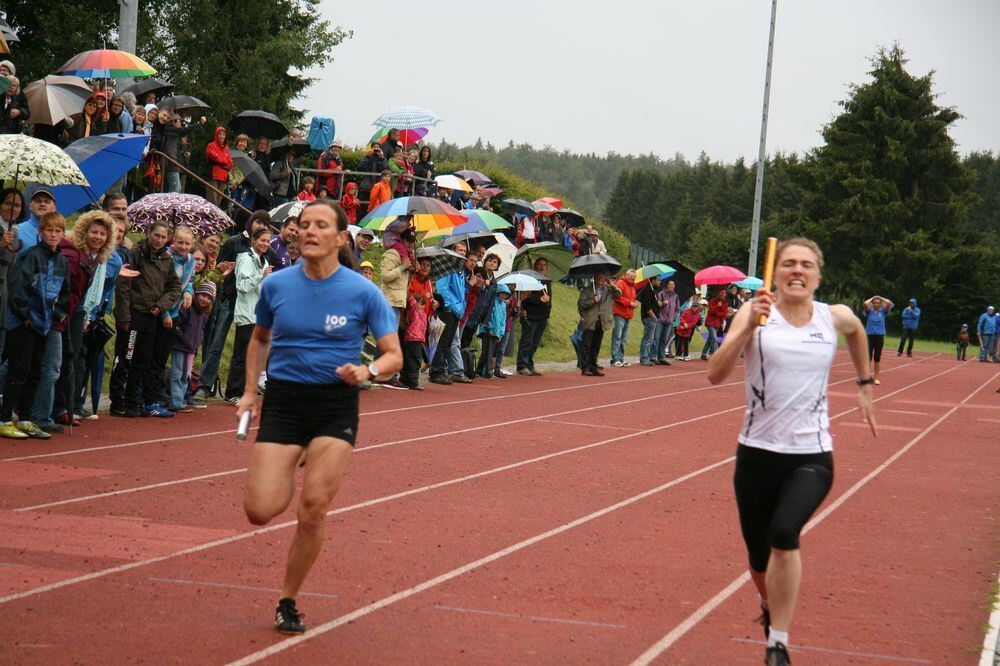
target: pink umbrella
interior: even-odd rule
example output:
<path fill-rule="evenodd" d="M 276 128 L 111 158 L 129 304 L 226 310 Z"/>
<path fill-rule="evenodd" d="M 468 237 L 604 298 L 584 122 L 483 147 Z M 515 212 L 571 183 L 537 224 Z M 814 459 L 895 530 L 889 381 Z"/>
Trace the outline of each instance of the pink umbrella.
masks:
<path fill-rule="evenodd" d="M 733 267 L 722 265 L 716 265 L 700 270 L 695 274 L 694 281 L 695 285 L 719 285 L 728 284 L 746 279 L 746 275 L 741 271 Z"/>
<path fill-rule="evenodd" d="M 543 197 L 536 200 L 535 199 L 535 203 L 544 203 L 554 207 L 554 208 L 558 209 L 563 207 L 563 203 L 562 200 L 554 197 Z"/>

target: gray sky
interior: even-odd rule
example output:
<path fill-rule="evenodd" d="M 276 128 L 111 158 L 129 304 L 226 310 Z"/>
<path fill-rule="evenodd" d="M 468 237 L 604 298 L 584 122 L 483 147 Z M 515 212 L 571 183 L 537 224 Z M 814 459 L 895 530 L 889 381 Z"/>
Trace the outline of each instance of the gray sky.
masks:
<path fill-rule="evenodd" d="M 299 103 L 312 113 L 334 117 L 338 136 L 350 144 L 364 143 L 375 129 L 370 123 L 385 110 L 405 104 L 426 106 L 444 119 L 427 138 L 469 144 L 479 137 L 500 146 L 511 140 L 579 152 L 655 153 L 666 158 L 679 151 L 693 161 L 703 149 L 714 159 L 731 160 L 740 155 L 756 158 L 770 7 L 770 0 L 509 0 L 494 3 L 433 0 L 353 2 L 322 0 L 323 18 L 354 31 L 354 37 L 334 49 L 335 62 L 312 74 L 320 78 Z M 848 84 L 866 81 L 870 55 L 897 39 L 909 58 L 909 73 L 920 76 L 933 69 L 940 104 L 955 107 L 965 116 L 951 130 L 961 152 L 1000 149 L 1000 76 L 999 3 L 995 0 L 780 0 L 778 7 L 767 151 L 803 151 L 820 143 L 819 128 L 838 112 L 837 101 L 847 96 Z"/>

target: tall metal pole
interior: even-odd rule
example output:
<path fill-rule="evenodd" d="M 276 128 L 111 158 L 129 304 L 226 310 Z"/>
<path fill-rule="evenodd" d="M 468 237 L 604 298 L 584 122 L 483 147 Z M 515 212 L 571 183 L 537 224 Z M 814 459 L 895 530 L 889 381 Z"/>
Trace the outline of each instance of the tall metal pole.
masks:
<path fill-rule="evenodd" d="M 139 0 L 119 0 L 120 7 L 118 49 L 135 55 L 136 49 L 138 10 Z M 119 82 L 120 86 L 119 91 L 131 84 L 131 79 L 121 79 Z"/>
<path fill-rule="evenodd" d="M 777 0 L 772 0 L 769 39 L 767 56 L 763 103 L 759 145 L 757 172 L 756 178 L 751 238 L 749 253 L 749 263 L 747 275 L 752 276 L 756 275 L 763 184 L 766 153 L 766 140 L 773 52 L 777 4 Z"/>

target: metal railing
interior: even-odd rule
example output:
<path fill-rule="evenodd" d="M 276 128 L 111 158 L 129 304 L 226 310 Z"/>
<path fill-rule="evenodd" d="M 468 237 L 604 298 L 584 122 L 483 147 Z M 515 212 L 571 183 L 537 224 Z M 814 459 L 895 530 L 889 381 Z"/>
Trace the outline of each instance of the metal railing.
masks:
<path fill-rule="evenodd" d="M 372 172 L 349 170 L 325 170 L 309 168 L 297 167 L 293 169 L 298 173 L 316 174 L 320 178 L 338 177 L 339 183 L 338 191 L 335 197 L 330 191 L 331 198 L 338 200 L 342 198 L 344 189 L 347 182 L 353 182 L 358 183 L 366 177 L 373 177 L 376 183 L 381 177 L 381 172 Z M 424 196 L 435 196 L 437 185 L 433 179 L 416 176 L 412 174 L 400 173 L 391 174 L 394 194 L 399 180 L 404 180 L 404 187 L 401 195 L 414 195 L 418 181 L 423 182 L 427 188 Z M 361 199 L 366 205 L 370 202 L 366 199 Z M 318 190 L 319 182 L 314 190 Z M 349 181 L 348 177 L 353 177 Z"/>
<path fill-rule="evenodd" d="M 186 175 L 192 177 L 204 186 L 206 191 L 210 190 L 220 195 L 220 198 L 225 199 L 244 211 L 249 215 L 254 212 L 231 197 L 223 191 L 221 191 L 185 166 L 181 164 L 169 156 L 159 151 L 149 151 L 148 155 L 159 158 L 163 175 L 159 187 L 159 191 L 162 192 L 165 181 L 166 169 L 166 162 L 172 164 L 180 171 Z"/>

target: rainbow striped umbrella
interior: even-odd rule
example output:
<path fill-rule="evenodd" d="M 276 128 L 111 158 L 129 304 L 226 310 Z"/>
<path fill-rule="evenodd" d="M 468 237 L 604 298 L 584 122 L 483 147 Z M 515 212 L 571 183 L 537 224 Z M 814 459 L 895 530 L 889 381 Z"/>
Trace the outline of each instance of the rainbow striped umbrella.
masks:
<path fill-rule="evenodd" d="M 90 79 L 127 78 L 155 75 L 157 71 L 139 57 L 123 51 L 104 49 L 81 52 L 71 59 L 57 70 L 56 74 L 77 76 Z"/>
<path fill-rule="evenodd" d="M 410 129 L 400 130 L 400 139 L 405 147 L 416 144 L 421 140 L 429 133 L 429 129 L 425 128 L 414 128 Z M 371 138 L 368 143 L 369 144 L 376 142 L 383 143 L 386 139 L 391 128 L 386 127 L 378 130 Z"/>
<path fill-rule="evenodd" d="M 412 216 L 410 224 L 417 232 L 427 232 L 439 229 L 450 229 L 468 222 L 456 209 L 437 199 L 417 196 L 410 196 L 393 199 L 384 203 L 369 213 L 359 222 L 359 226 L 383 231 L 393 222 L 400 217 Z"/>

